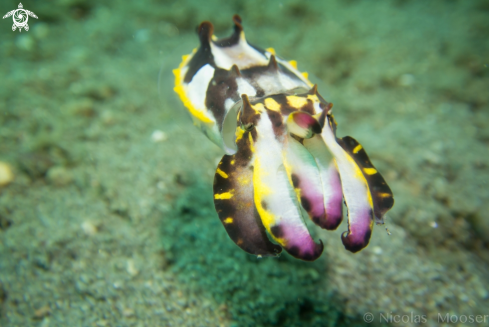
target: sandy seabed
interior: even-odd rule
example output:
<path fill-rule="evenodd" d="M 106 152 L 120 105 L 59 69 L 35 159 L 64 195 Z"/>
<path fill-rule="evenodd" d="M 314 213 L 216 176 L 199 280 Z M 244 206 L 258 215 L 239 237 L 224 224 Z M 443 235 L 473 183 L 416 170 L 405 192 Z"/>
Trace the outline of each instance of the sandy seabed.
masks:
<path fill-rule="evenodd" d="M 140 1 L 60 1 L 22 3 L 39 17 L 29 19 L 30 31 L 11 32 L 11 18 L 0 21 L 0 326 L 363 326 L 371 316 L 373 325 L 418 326 L 489 325 L 489 59 L 489 6 L 487 1 L 366 1 L 358 0 L 338 1 Z M 319 84 L 319 92 L 334 104 L 339 136 L 351 135 L 361 142 L 395 194 L 396 203 L 383 226 L 376 227 L 369 247 L 355 255 L 344 250 L 340 237 L 346 222 L 335 233 L 311 229 L 325 244 L 325 254 L 315 263 L 300 262 L 284 254 L 278 259 L 258 259 L 242 252 L 228 237 L 212 206 L 212 180 L 221 152 L 196 129 L 173 91 L 172 69 L 199 43 L 194 28 L 203 20 L 213 21 L 218 37 L 230 34 L 234 13 L 240 13 L 248 40 L 262 48 L 273 47 L 282 58 L 298 60 L 300 70 L 308 71 Z M 2 16 L 19 5 L 5 0 L 0 5 Z"/>

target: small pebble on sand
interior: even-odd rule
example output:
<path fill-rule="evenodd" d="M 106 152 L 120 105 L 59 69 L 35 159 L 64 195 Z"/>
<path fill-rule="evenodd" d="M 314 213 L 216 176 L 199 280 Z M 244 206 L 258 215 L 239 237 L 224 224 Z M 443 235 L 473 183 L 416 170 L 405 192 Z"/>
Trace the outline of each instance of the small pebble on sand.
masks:
<path fill-rule="evenodd" d="M 86 235 L 92 236 L 96 234 L 98 230 L 97 226 L 92 222 L 90 221 L 86 221 L 81 224 L 82 231 L 83 230 Z"/>
<path fill-rule="evenodd" d="M 9 184 L 14 180 L 14 175 L 11 167 L 9 164 L 0 161 L 0 187 L 5 186 Z"/>
<path fill-rule="evenodd" d="M 383 254 L 381 253 L 383 252 L 381 247 L 377 246 L 374 246 L 372 249 L 373 253 L 377 255 Z"/>
<path fill-rule="evenodd" d="M 129 308 L 124 308 L 121 313 L 125 317 L 130 317 L 134 316 L 135 312 L 133 309 Z"/>
<path fill-rule="evenodd" d="M 128 273 L 132 276 L 136 276 L 139 272 L 135 265 L 134 261 L 131 259 L 130 258 L 127 262 L 127 264 L 126 269 Z"/>
<path fill-rule="evenodd" d="M 50 315 L 51 311 L 50 307 L 46 305 L 38 309 L 34 312 L 34 318 L 37 319 L 41 319 L 49 315 Z"/>
<path fill-rule="evenodd" d="M 167 138 L 167 136 L 165 132 L 158 130 L 156 130 L 152 133 L 151 138 L 154 142 L 161 142 L 166 140 Z"/>

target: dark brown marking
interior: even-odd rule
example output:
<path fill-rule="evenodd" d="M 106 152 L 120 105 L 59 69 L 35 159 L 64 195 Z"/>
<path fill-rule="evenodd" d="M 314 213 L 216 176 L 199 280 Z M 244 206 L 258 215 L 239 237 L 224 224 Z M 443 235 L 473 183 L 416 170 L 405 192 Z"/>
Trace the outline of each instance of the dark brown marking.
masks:
<path fill-rule="evenodd" d="M 231 70 L 230 76 L 235 78 L 240 77 L 241 77 L 241 74 L 237 65 L 235 63 L 231 68 L 230 72 Z"/>
<path fill-rule="evenodd" d="M 274 73 L 276 73 L 279 69 L 276 59 L 274 55 L 271 55 L 267 68 L 268 71 Z"/>
<path fill-rule="evenodd" d="M 308 91 L 308 94 L 312 95 L 316 95 L 318 94 L 317 87 L 318 87 L 317 84 L 313 84 L 315 85 Z"/>
<path fill-rule="evenodd" d="M 369 230 L 365 233 L 364 238 L 364 243 L 367 244 L 368 244 L 371 237 L 372 231 L 373 230 Z"/>
<path fill-rule="evenodd" d="M 258 112 L 253 108 L 248 96 L 246 94 L 242 94 L 241 96 L 242 100 L 242 106 L 239 117 L 239 122 L 240 120 L 241 125 L 246 126 L 250 125 L 256 126 L 260 118 L 261 114 L 261 113 Z M 256 141 L 256 138 L 253 139 Z"/>
<path fill-rule="evenodd" d="M 314 105 L 312 100 L 308 99 L 307 102 L 307 104 L 300 108 L 300 110 L 309 113 L 310 115 L 314 115 L 315 113 Z M 319 124 L 318 127 L 320 128 Z"/>
<path fill-rule="evenodd" d="M 293 138 L 303 145 L 304 139 L 305 138 L 300 138 L 300 137 L 294 134 L 290 133 L 289 136 Z"/>
<path fill-rule="evenodd" d="M 298 188 L 300 183 L 300 181 L 299 177 L 295 174 L 291 174 L 291 178 L 294 188 Z"/>
<path fill-rule="evenodd" d="M 351 252 L 354 253 L 358 252 L 363 249 L 368 245 L 371 235 L 372 231 L 368 230 L 363 237 L 363 239 L 354 241 L 354 237 L 353 237 L 348 233 L 350 232 L 343 232 L 341 236 L 345 249 L 346 249 Z"/>
<path fill-rule="evenodd" d="M 247 125 L 249 123 L 253 123 L 253 118 L 256 114 L 254 109 L 253 109 L 248 97 L 246 94 L 242 94 L 241 96 L 243 104 L 242 107 L 240 116 L 241 122 L 243 125 Z"/>
<path fill-rule="evenodd" d="M 325 124 L 329 123 L 328 122 L 327 116 L 327 112 L 325 111 L 323 111 L 319 117 L 318 121 L 321 127 L 324 128 L 325 128 Z"/>
<path fill-rule="evenodd" d="M 336 134 L 337 124 L 334 118 L 334 115 L 330 113 L 328 113 L 327 115 L 326 113 L 327 121 L 335 136 L 336 138 Z M 338 140 L 338 138 L 335 139 Z M 324 110 L 323 112 L 325 112 Z"/>
<path fill-rule="evenodd" d="M 269 118 L 272 124 L 272 129 L 273 127 L 275 137 L 277 140 L 281 140 L 283 136 L 285 131 L 285 127 L 283 123 L 283 116 L 278 112 L 271 110 L 266 109 L 266 111 Z"/>
<path fill-rule="evenodd" d="M 213 31 L 213 26 L 211 22 L 203 21 L 197 29 L 197 33 L 199 37 L 200 41 L 200 46 L 197 52 L 193 56 L 188 65 L 188 70 L 184 78 L 184 83 L 190 83 L 193 77 L 204 65 L 209 64 L 214 67 L 216 67 L 210 46 L 210 42 Z"/>
<path fill-rule="evenodd" d="M 284 234 L 282 227 L 279 225 L 275 225 L 270 228 L 271 233 L 277 238 L 281 238 L 285 235 Z"/>
<path fill-rule="evenodd" d="M 310 201 L 305 197 L 303 195 L 301 198 L 301 203 L 303 208 L 308 212 L 312 209 Z"/>
<path fill-rule="evenodd" d="M 313 261 L 317 259 L 322 253 L 324 249 L 324 246 L 321 240 L 319 240 L 319 244 L 314 244 L 316 245 L 312 252 L 308 252 L 302 251 L 301 250 L 298 246 L 292 246 L 288 248 L 284 248 L 289 254 L 298 259 L 300 259 L 306 261 Z"/>
<path fill-rule="evenodd" d="M 326 101 L 319 93 L 317 88 L 317 84 L 316 84 L 305 94 L 308 95 L 316 95 L 318 98 L 320 102 L 319 104 L 320 108 L 324 111 L 329 112 L 333 106 L 333 104 L 329 102 Z"/>
<path fill-rule="evenodd" d="M 312 217 L 312 221 L 317 225 L 321 227 L 321 224 L 324 222 L 321 220 L 324 220 L 324 215 L 320 216 L 316 216 Z"/>
<path fill-rule="evenodd" d="M 342 221 L 342 216 L 335 220 L 327 219 L 326 220 L 326 224 L 322 225 L 319 226 L 322 228 L 328 230 L 336 230 L 341 223 Z M 320 218 L 321 221 L 324 221 L 324 218 Z"/>
<path fill-rule="evenodd" d="M 272 76 L 276 75 L 280 73 L 279 71 L 286 74 L 286 71 L 284 71 L 285 67 L 276 61 L 275 56 L 270 56 L 269 63 L 265 66 L 254 66 L 240 71 L 244 79 L 254 87 L 257 91 L 261 89 L 257 82 L 263 75 L 267 75 Z M 303 83 L 301 79 L 298 76 L 287 70 L 287 75 L 298 83 Z M 274 67 L 276 63 L 277 67 Z"/>
<path fill-rule="evenodd" d="M 223 121 L 226 110 L 225 109 L 225 99 L 231 99 L 235 102 L 239 101 L 239 97 L 237 93 L 238 88 L 236 80 L 240 70 L 236 72 L 237 67 L 233 65 L 236 69 L 232 68 L 229 71 L 224 69 L 218 68 L 215 69 L 214 75 L 207 88 L 205 102 L 206 106 L 213 114 L 217 122 L 217 126 L 221 126 Z"/>
<path fill-rule="evenodd" d="M 286 248 L 286 251 L 291 255 L 295 257 L 299 257 L 301 253 L 300 248 L 297 246 L 293 246 L 289 248 Z"/>
<path fill-rule="evenodd" d="M 322 110 L 326 112 L 328 112 L 332 109 L 333 105 L 333 103 L 330 103 L 321 101 L 319 105 Z"/>
<path fill-rule="evenodd" d="M 249 134 L 251 134 L 252 139 L 256 141 L 257 134 L 256 129 L 252 129 L 254 130 L 244 132 L 244 133 L 241 139 L 237 141 L 238 152 L 235 155 L 236 160 L 235 165 L 242 167 L 248 166 L 254 153 L 251 151 L 250 140 Z"/>
<path fill-rule="evenodd" d="M 234 15 L 233 18 L 234 25 L 234 29 L 233 34 L 229 37 L 212 42 L 216 45 L 220 47 L 230 47 L 235 45 L 239 43 L 240 37 L 241 32 L 243 31 L 242 22 L 242 21 L 239 15 Z"/>

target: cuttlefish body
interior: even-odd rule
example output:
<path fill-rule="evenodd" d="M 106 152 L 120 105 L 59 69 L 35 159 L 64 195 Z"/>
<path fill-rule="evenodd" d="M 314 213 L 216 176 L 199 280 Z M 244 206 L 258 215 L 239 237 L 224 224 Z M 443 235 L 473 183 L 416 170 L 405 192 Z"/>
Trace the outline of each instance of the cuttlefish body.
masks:
<path fill-rule="evenodd" d="M 201 46 L 190 55 L 184 56 L 181 65 L 175 71 L 175 90 L 190 113 L 194 122 L 210 140 L 222 148 L 225 153 L 216 170 L 214 182 L 214 202 L 219 218 L 232 240 L 246 252 L 260 256 L 278 256 L 283 249 L 296 258 L 309 261 L 317 259 L 323 251 L 323 242 L 312 239 L 304 220 L 306 216 L 323 229 L 335 230 L 342 221 L 342 198 L 348 209 L 348 230 L 341 235 L 346 250 L 356 253 L 368 245 L 374 224 L 383 223 L 384 214 L 394 205 L 393 194 L 384 179 L 371 163 L 363 147 L 352 137 L 336 138 L 336 124 L 332 112 L 332 104 L 325 100 L 307 78 L 307 74 L 299 72 L 295 61 L 288 62 L 276 57 L 274 49 L 263 50 L 247 43 L 239 16 L 234 15 L 234 33 L 226 39 L 215 39 L 211 22 L 204 22 L 197 28 Z"/>

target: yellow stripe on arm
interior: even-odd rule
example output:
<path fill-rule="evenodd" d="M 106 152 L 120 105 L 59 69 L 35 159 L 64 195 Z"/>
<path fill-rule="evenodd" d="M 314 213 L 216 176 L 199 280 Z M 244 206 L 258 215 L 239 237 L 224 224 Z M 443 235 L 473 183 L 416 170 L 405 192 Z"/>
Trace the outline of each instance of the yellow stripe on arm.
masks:
<path fill-rule="evenodd" d="M 254 154 L 255 150 L 252 134 L 250 132 L 249 135 L 250 149 Z"/>
<path fill-rule="evenodd" d="M 233 218 L 231 217 L 229 217 L 227 218 L 223 221 L 225 224 L 232 224 L 233 222 Z"/>
<path fill-rule="evenodd" d="M 254 198 L 255 206 L 258 212 L 264 226 L 270 234 L 271 232 L 269 227 L 275 223 L 275 216 L 270 212 L 266 210 L 263 206 L 263 200 L 272 192 L 262 180 L 261 175 L 265 173 L 262 170 L 260 159 L 256 159 L 254 163 L 253 183 L 254 187 Z"/>
<path fill-rule="evenodd" d="M 222 193 L 220 194 L 216 194 L 214 195 L 215 199 L 220 200 L 224 200 L 231 199 L 233 197 L 234 189 L 229 192 Z"/>
<path fill-rule="evenodd" d="M 355 154 L 357 153 L 363 148 L 362 145 L 358 144 L 353 150 L 354 155 Z"/>
<path fill-rule="evenodd" d="M 216 172 L 222 177 L 227 179 L 229 176 L 223 171 L 219 168 L 217 168 Z"/>
<path fill-rule="evenodd" d="M 374 168 L 363 168 L 363 170 L 366 174 L 371 175 L 373 175 L 377 173 L 377 170 Z"/>

